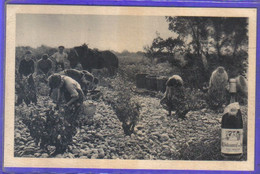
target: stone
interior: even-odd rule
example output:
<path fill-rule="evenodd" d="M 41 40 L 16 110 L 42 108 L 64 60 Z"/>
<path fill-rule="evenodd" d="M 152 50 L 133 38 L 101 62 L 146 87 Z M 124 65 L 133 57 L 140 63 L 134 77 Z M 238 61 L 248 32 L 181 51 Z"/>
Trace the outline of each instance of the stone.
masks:
<path fill-rule="evenodd" d="M 64 155 L 63 154 L 59 154 L 54 157 L 56 158 L 64 158 Z"/>
<path fill-rule="evenodd" d="M 27 139 L 22 137 L 19 139 L 25 143 L 27 142 Z"/>
<path fill-rule="evenodd" d="M 114 155 L 110 158 L 114 159 L 117 159 L 117 156 Z"/>
<path fill-rule="evenodd" d="M 161 156 L 162 161 L 163 160 L 166 160 L 168 158 L 165 156 Z"/>
<path fill-rule="evenodd" d="M 87 150 L 86 153 L 86 157 L 87 155 L 89 159 L 90 158 L 92 154 L 92 150 Z"/>
<path fill-rule="evenodd" d="M 157 140 L 158 138 L 159 137 L 155 135 L 151 135 L 150 138 L 152 140 Z"/>
<path fill-rule="evenodd" d="M 48 158 L 50 156 L 46 153 L 44 153 L 40 156 L 43 158 Z"/>
<path fill-rule="evenodd" d="M 160 133 L 158 132 L 153 132 L 152 135 L 159 137 L 160 137 Z"/>
<path fill-rule="evenodd" d="M 26 147 L 24 145 L 20 145 L 19 147 L 20 149 L 24 149 Z"/>
<path fill-rule="evenodd" d="M 97 159 L 98 158 L 98 154 L 93 154 L 91 157 L 91 159 Z"/>
<path fill-rule="evenodd" d="M 35 147 L 32 147 L 36 145 L 34 141 L 33 140 L 28 142 L 27 141 L 26 146 L 34 148 Z"/>
<path fill-rule="evenodd" d="M 105 150 L 103 149 L 108 149 L 106 148 L 108 147 L 103 144 L 99 146 L 99 148 Z"/>
<path fill-rule="evenodd" d="M 33 139 L 31 136 L 27 138 L 27 141 L 32 141 Z"/>
<path fill-rule="evenodd" d="M 98 113 L 96 113 L 93 118 L 95 122 L 96 121 L 101 121 L 102 119 L 102 115 Z"/>
<path fill-rule="evenodd" d="M 69 153 L 65 156 L 69 158 L 74 158 L 75 156 L 71 153 Z"/>
<path fill-rule="evenodd" d="M 35 158 L 36 157 L 40 157 L 41 155 L 41 153 L 34 153 Z"/>
<path fill-rule="evenodd" d="M 76 149 L 72 149 L 72 153 L 75 155 L 78 155 L 80 152 L 80 150 Z"/>
<path fill-rule="evenodd" d="M 94 154 L 98 154 L 98 150 L 97 149 L 93 149 L 92 152 Z"/>
<path fill-rule="evenodd" d="M 139 136 L 142 136 L 143 134 L 144 133 L 140 130 L 138 130 L 136 134 Z"/>
<path fill-rule="evenodd" d="M 15 133 L 15 138 L 20 139 L 21 138 L 21 134 L 19 133 Z"/>
<path fill-rule="evenodd" d="M 202 112 L 206 112 L 208 110 L 205 108 L 200 111 Z"/>
<path fill-rule="evenodd" d="M 165 133 L 161 135 L 160 138 L 161 141 L 168 141 L 169 139 L 169 137 L 167 133 Z"/>
<path fill-rule="evenodd" d="M 26 155 L 30 155 L 34 154 L 35 150 L 34 148 L 30 147 L 25 147 L 24 150 L 24 154 Z"/>
<path fill-rule="evenodd" d="M 99 152 L 98 157 L 100 158 L 104 158 L 105 154 L 105 153 L 103 149 L 99 149 Z"/>
<path fill-rule="evenodd" d="M 135 129 L 138 130 L 144 129 L 144 125 L 140 124 L 136 126 Z"/>
<path fill-rule="evenodd" d="M 109 147 L 109 148 L 112 152 L 116 151 L 116 148 L 114 147 Z"/>
<path fill-rule="evenodd" d="M 141 136 L 140 135 L 137 139 L 139 140 L 137 141 L 144 141 L 145 139 L 145 137 Z"/>
<path fill-rule="evenodd" d="M 101 133 L 97 133 L 96 136 L 97 137 L 100 139 L 104 139 L 102 134 Z"/>
<path fill-rule="evenodd" d="M 80 156 L 84 156 L 88 154 L 86 150 L 80 149 L 80 154 L 79 152 Z"/>

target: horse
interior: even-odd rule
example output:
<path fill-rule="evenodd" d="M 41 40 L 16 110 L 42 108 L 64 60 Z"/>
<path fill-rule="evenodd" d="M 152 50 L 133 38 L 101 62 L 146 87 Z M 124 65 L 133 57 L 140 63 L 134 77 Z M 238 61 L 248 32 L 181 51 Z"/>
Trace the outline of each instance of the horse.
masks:
<path fill-rule="evenodd" d="M 115 75 L 115 73 L 118 67 L 118 59 L 115 54 L 114 55 L 111 51 L 105 50 L 107 51 L 99 51 L 90 49 L 86 44 L 81 45 L 83 46 L 78 46 L 71 49 L 68 55 L 68 60 L 69 58 L 71 68 L 75 68 L 78 63 L 80 63 L 81 64 L 83 69 L 86 70 L 90 72 L 93 70 L 91 69 L 98 69 L 107 68 L 110 74 L 111 75 Z"/>

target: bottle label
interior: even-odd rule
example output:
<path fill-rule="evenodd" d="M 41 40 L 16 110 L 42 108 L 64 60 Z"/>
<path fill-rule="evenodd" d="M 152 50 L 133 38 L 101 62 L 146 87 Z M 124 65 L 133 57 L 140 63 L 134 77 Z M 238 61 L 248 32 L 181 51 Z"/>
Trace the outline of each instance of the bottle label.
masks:
<path fill-rule="evenodd" d="M 222 128 L 221 131 L 221 151 L 222 153 L 231 154 L 236 154 L 243 153 L 243 129 L 226 129 Z"/>

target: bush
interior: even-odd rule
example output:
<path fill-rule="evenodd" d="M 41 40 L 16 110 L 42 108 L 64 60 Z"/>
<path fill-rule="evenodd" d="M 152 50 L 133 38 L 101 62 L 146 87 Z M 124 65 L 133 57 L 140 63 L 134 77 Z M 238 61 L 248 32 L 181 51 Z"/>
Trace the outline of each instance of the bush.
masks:
<path fill-rule="evenodd" d="M 200 90 L 199 89 L 195 89 L 187 88 L 185 90 L 185 96 L 187 104 L 189 108 L 189 110 L 193 110 L 194 111 L 202 109 L 206 107 L 207 105 L 206 100 L 207 94 L 206 94 Z"/>
<path fill-rule="evenodd" d="M 43 75 L 36 75 L 34 79 L 35 79 L 35 84 L 36 90 L 38 95 L 44 96 L 48 96 L 49 94 L 49 89 L 50 91 L 47 81 L 47 76 Z"/>
<path fill-rule="evenodd" d="M 113 91 L 111 91 L 103 97 L 104 101 L 111 105 L 122 125 L 123 130 L 125 135 L 130 135 L 133 133 L 135 125 L 136 125 L 139 119 L 139 113 L 140 107 L 139 103 L 134 100 L 133 101 L 131 87 L 133 84 L 125 79 L 121 74 L 117 74 L 117 75 L 114 79 L 107 78 L 105 84 L 104 82 L 102 83 L 107 85 L 108 87 L 113 89 Z"/>
<path fill-rule="evenodd" d="M 180 68 L 176 67 L 178 66 L 173 66 L 168 62 L 158 63 L 149 61 L 149 59 L 145 57 L 141 57 L 136 54 L 133 54 L 133 57 L 123 57 L 125 58 L 119 57 L 119 68 L 118 73 L 122 75 L 126 80 L 131 82 L 135 82 L 136 78 L 136 74 L 142 74 L 142 73 L 160 76 L 171 76 L 174 74 L 181 74 Z"/>
<path fill-rule="evenodd" d="M 32 114 L 28 117 L 23 118 L 23 121 L 27 126 L 30 131 L 30 135 L 34 138 L 37 144 L 40 143 L 41 148 L 47 148 L 48 144 L 56 147 L 56 152 L 64 152 L 67 147 L 71 142 L 72 144 L 72 138 L 76 133 L 76 128 L 75 123 L 70 121 L 74 120 L 76 119 L 71 119 L 70 115 L 68 111 L 62 111 L 60 110 L 56 111 L 54 109 L 50 109 L 43 111 L 39 112 L 39 114 Z"/>
<path fill-rule="evenodd" d="M 208 92 L 207 102 L 209 107 L 214 110 L 216 110 L 220 108 L 225 104 L 226 104 L 227 100 L 227 98 L 228 92 L 226 91 L 222 91 L 215 89 L 210 92 Z"/>
<path fill-rule="evenodd" d="M 122 127 L 124 131 L 125 135 L 130 135 L 134 132 L 134 128 L 136 125 L 138 121 L 139 117 L 139 113 L 140 105 L 136 102 L 132 100 L 131 99 L 130 95 L 124 92 L 118 92 L 118 95 L 122 96 L 116 101 L 114 102 L 116 103 L 113 107 L 117 116 L 122 123 Z"/>
<path fill-rule="evenodd" d="M 72 143 L 72 139 L 75 134 L 78 127 L 87 122 L 84 117 L 80 117 L 83 111 L 83 107 L 75 108 L 67 108 L 63 106 L 57 107 L 55 103 L 52 102 L 49 97 L 40 97 L 38 105 L 31 104 L 26 107 L 23 105 L 18 106 L 16 109 L 16 118 L 22 120 L 24 124 L 28 127 L 31 136 L 34 140 L 36 144 L 40 145 L 42 149 L 46 150 L 48 146 L 55 146 L 56 150 L 55 154 L 58 153 L 63 153 L 67 149 L 68 145 Z M 87 113 L 84 113 L 85 116 Z"/>

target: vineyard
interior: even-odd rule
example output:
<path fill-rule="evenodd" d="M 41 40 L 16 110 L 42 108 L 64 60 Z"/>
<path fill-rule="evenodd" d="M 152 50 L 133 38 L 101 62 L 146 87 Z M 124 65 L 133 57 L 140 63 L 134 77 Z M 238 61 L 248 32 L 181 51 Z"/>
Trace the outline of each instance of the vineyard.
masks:
<path fill-rule="evenodd" d="M 141 73 L 164 76 L 169 76 L 180 73 L 180 68 L 172 66 L 166 62 L 158 63 L 152 62 L 141 54 L 136 54 L 117 55 L 119 59 L 119 68 L 117 73 L 114 77 L 107 76 L 105 70 L 93 71 L 93 73 L 100 81 L 95 93 L 87 95 L 81 107 L 77 110 L 75 115 L 68 114 L 67 107 L 61 107 L 57 108 L 52 98 L 48 96 L 49 92 L 48 86 L 38 75 L 34 75 L 38 100 L 37 104 L 31 104 L 27 106 L 25 103 L 15 107 L 15 144 L 14 157 L 21 157 L 48 158 L 75 158 L 98 159 L 135 159 L 158 160 L 222 160 L 220 153 L 220 131 L 222 112 L 210 109 L 207 104 L 207 93 L 199 89 L 191 88 L 186 85 L 185 92 L 189 100 L 187 104 L 192 105 L 191 109 L 187 114 L 185 119 L 179 119 L 173 115 L 171 117 L 167 116 L 167 111 L 159 104 L 163 96 L 163 92 L 137 88 L 135 82 L 136 74 Z M 242 105 L 241 110 L 243 115 L 244 131 L 244 154 L 242 160 L 247 160 L 247 105 Z"/>

